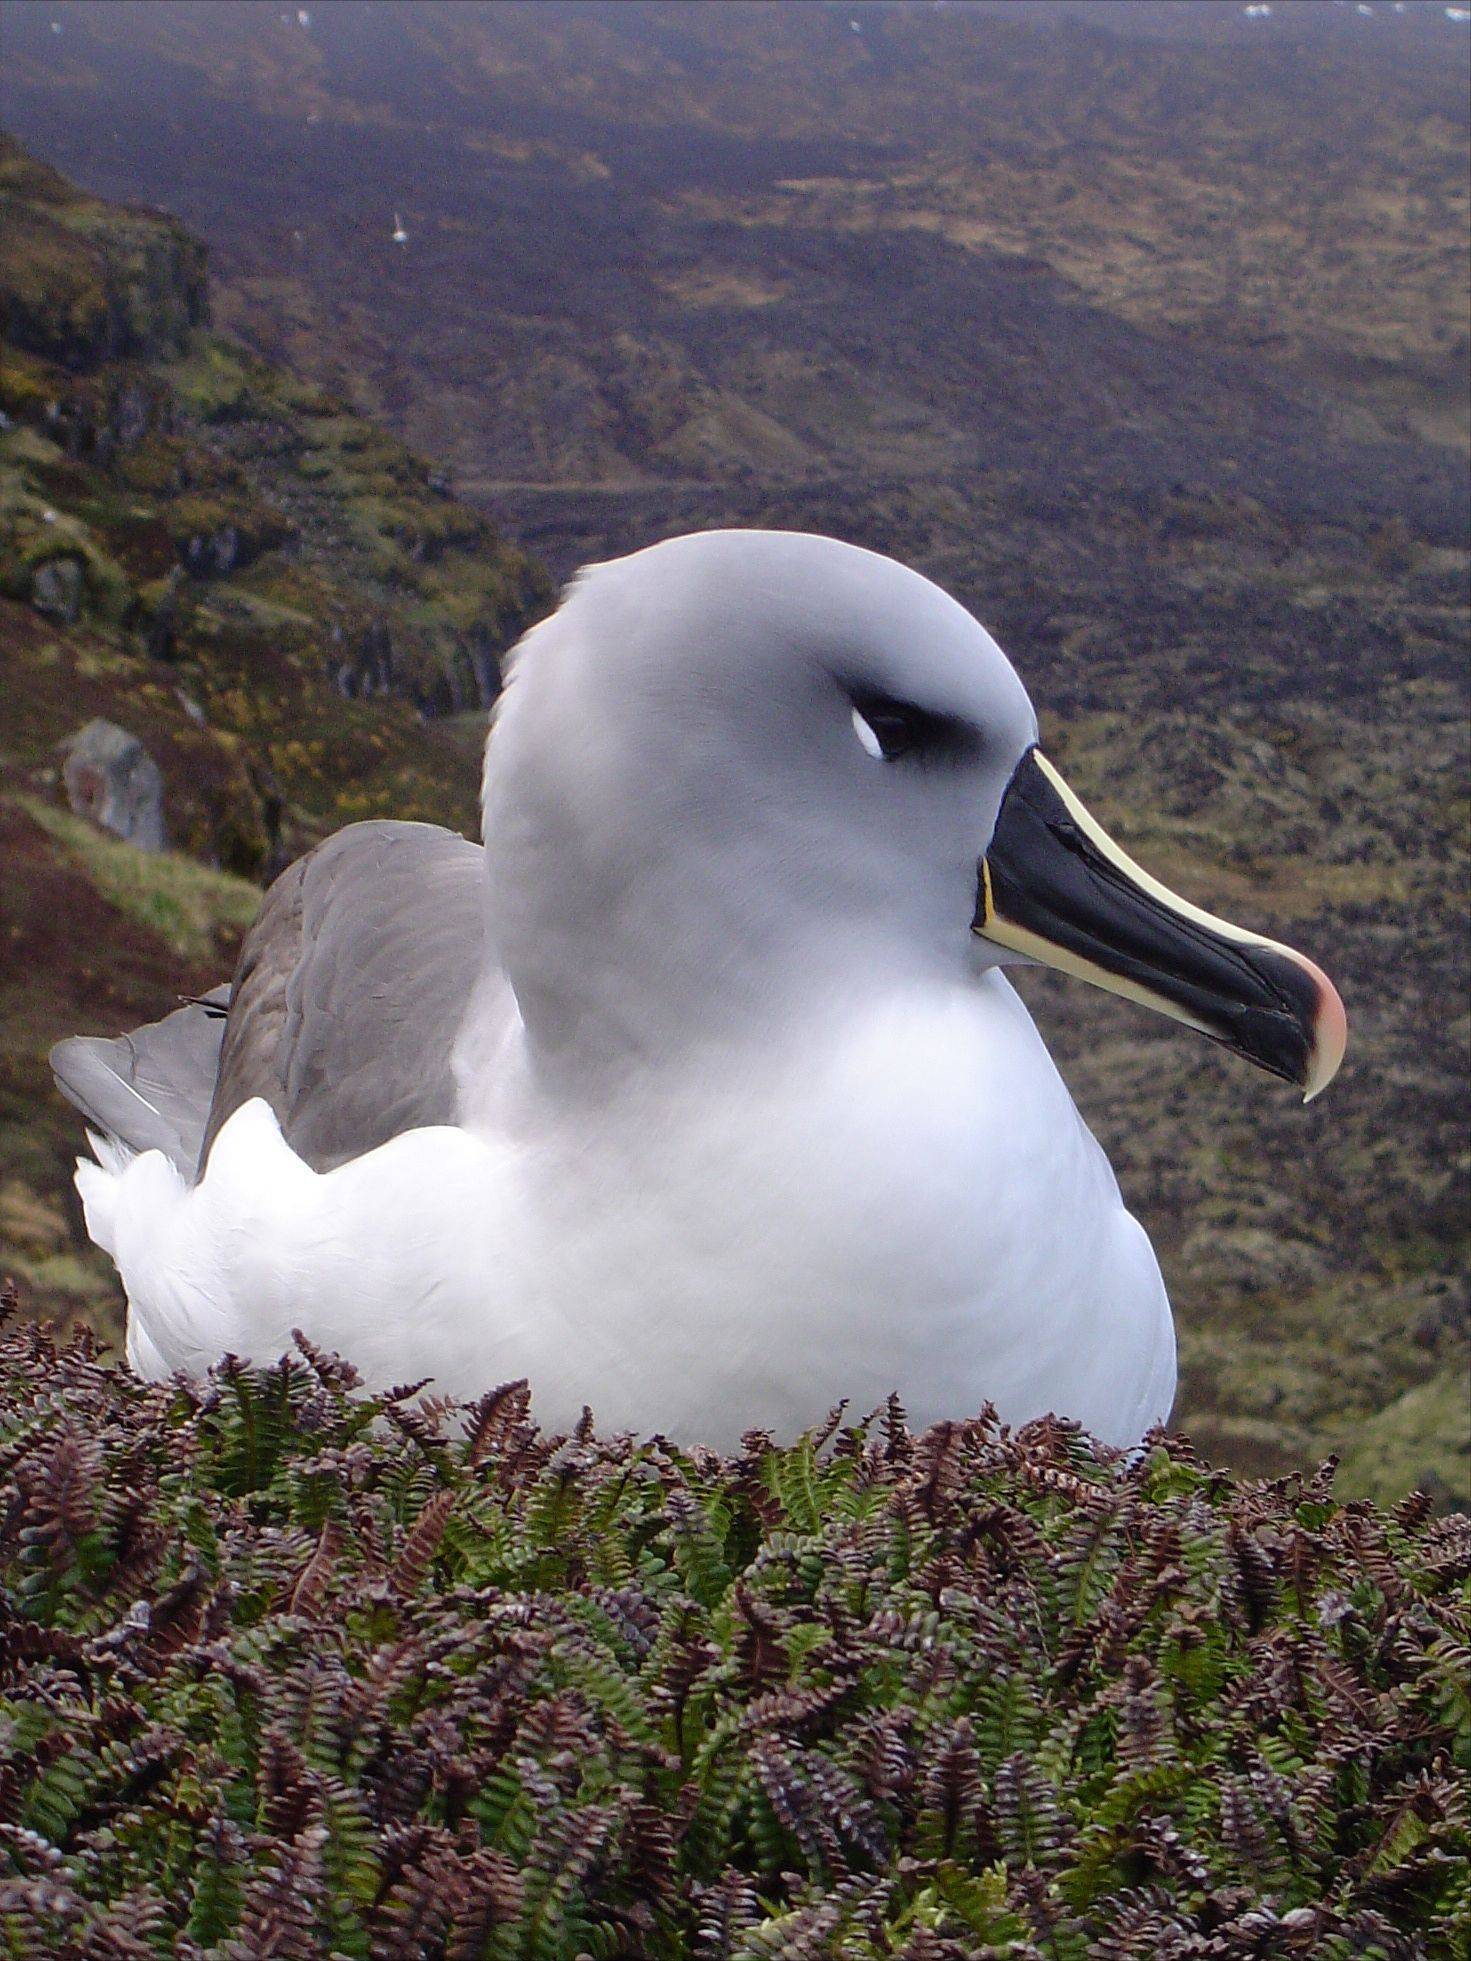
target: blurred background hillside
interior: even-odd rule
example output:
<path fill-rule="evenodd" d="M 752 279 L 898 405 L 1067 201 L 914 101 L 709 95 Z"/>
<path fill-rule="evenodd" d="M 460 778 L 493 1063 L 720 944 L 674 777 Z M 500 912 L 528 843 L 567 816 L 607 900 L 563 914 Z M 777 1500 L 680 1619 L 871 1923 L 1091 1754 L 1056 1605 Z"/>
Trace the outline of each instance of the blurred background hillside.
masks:
<path fill-rule="evenodd" d="M 576 564 L 691 528 L 739 522 L 829 531 L 908 560 L 945 584 L 998 634 L 1039 702 L 1046 746 L 1131 851 L 1191 896 L 1307 949 L 1341 984 L 1354 1036 L 1341 1080 L 1314 1106 L 1123 1003 L 1030 975 L 1024 990 L 1163 1258 L 1182 1339 L 1181 1425 L 1224 1462 L 1270 1472 L 1339 1450 L 1350 1488 L 1393 1494 L 1420 1478 L 1445 1502 L 1467 1495 L 1467 1083 L 1468 9 L 1421 0 L 962 4 L 236 4 L 234 0 L 8 0 L 0 10 L 0 580 L 0 816 L 6 865 L 0 1007 L 0 1259 L 35 1307 L 118 1329 L 111 1270 L 84 1243 L 67 1180 L 79 1130 L 47 1087 L 43 1049 L 63 1031 L 118 1028 L 227 973 L 261 880 L 328 827 L 363 814 L 425 815 L 473 832 L 477 749 L 504 651 Z M 95 718 L 138 736 L 160 770 L 167 854 L 111 839 L 69 806 L 62 745 Z"/>

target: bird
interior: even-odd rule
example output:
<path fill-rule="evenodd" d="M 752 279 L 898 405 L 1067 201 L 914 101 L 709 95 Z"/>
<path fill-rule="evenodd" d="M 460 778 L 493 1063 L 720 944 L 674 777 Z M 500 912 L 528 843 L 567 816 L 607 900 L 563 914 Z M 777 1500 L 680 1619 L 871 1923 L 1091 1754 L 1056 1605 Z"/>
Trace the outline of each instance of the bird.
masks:
<path fill-rule="evenodd" d="M 392 234 L 392 242 L 401 246 L 408 244 L 409 235 L 405 228 L 400 214 L 395 210 L 394 217 L 394 228 Z"/>
<path fill-rule="evenodd" d="M 349 824 L 297 860 L 270 886 L 229 983 L 122 1038 L 71 1037 L 51 1053 L 57 1082 L 91 1126 L 76 1178 L 91 1238 L 113 1256 L 128 1300 L 126 1360 L 145 1379 L 201 1374 L 226 1353 L 263 1366 L 306 1339 L 350 1359 L 368 1389 L 417 1381 L 461 1404 L 503 1381 L 526 1379 L 541 1422 L 565 1431 L 590 1407 L 601 1426 L 727 1450 L 752 1430 L 793 1437 L 840 1405 L 876 1409 L 897 1393 L 915 1424 L 968 1416 L 988 1404 L 1012 1426 L 1054 1413 L 1125 1449 L 1170 1415 L 1176 1377 L 1173 1317 L 1156 1257 L 1005 970 L 1040 961 L 1162 1012 L 1315 1095 L 1339 1067 L 1347 1020 L 1334 986 L 1303 954 L 1197 909 L 1152 878 L 1110 839 L 1039 746 L 1038 716 L 1010 660 L 970 611 L 917 571 L 856 545 L 810 533 L 729 529 L 689 534 L 583 570 L 513 651 L 485 744 L 481 844 L 423 822 Z"/>

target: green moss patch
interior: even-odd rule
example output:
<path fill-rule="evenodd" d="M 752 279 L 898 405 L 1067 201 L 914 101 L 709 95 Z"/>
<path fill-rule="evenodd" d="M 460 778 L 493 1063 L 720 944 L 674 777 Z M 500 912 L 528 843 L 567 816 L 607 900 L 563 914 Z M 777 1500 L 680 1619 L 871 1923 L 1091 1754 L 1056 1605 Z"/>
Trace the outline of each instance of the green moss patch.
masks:
<path fill-rule="evenodd" d="M 16 345 L 80 372 L 118 354 L 171 352 L 185 344 L 205 314 L 205 251 L 179 223 L 158 213 L 116 207 L 88 197 L 0 133 L 0 333 Z"/>
<path fill-rule="evenodd" d="M 1455 1360 L 1422 1383 L 1418 1383 L 1356 1427 L 1343 1452 L 1344 1485 L 1355 1492 L 1405 1488 L 1418 1481 L 1433 1487 L 1453 1502 L 1464 1504 L 1471 1489 L 1471 1423 L 1468 1419 L 1468 1384 L 1465 1369 Z"/>
<path fill-rule="evenodd" d="M 209 868 L 173 852 L 147 853 L 105 834 L 84 819 L 32 799 L 20 799 L 28 815 L 63 846 L 102 897 L 124 915 L 160 937 L 178 956 L 201 959 L 217 946 L 221 927 L 243 932 L 253 920 L 261 904 L 260 888 L 244 879 Z"/>

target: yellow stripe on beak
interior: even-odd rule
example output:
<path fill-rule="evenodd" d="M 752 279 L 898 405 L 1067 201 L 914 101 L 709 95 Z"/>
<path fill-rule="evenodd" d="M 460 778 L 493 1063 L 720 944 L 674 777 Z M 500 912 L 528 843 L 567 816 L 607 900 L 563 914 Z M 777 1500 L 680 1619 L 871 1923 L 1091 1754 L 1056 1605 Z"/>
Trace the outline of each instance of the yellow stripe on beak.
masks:
<path fill-rule="evenodd" d="M 975 932 L 997 944 L 1171 1016 L 1267 1069 L 1301 1085 L 1309 1101 L 1331 1082 L 1345 1052 L 1347 1029 L 1344 1005 L 1326 974 L 1297 951 L 1197 908 L 1152 877 L 1107 835 L 1054 767 L 1035 747 L 1022 759 L 1003 800 L 990 850 L 982 861 Z"/>

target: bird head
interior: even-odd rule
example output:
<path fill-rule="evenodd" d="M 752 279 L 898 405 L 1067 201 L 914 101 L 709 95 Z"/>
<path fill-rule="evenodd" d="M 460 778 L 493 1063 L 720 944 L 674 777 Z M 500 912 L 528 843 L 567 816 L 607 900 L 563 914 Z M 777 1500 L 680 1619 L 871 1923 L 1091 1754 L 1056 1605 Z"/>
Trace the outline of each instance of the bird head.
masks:
<path fill-rule="evenodd" d="M 1347 1041 L 1343 1002 L 1317 965 L 1278 941 L 1210 914 L 1164 887 L 1113 841 L 1042 752 L 1032 702 L 1000 646 L 969 612 L 927 579 L 887 558 L 828 538 L 783 532 L 721 531 L 678 538 L 578 575 L 558 612 L 522 642 L 488 747 L 484 822 L 504 961 L 519 994 L 547 1002 L 614 945 L 623 984 L 682 1001 L 684 1015 L 713 1020 L 736 993 L 749 1001 L 810 979 L 871 981 L 918 968 L 959 979 L 1019 961 L 1046 964 L 1168 1015 L 1315 1096 L 1335 1074 Z"/>

